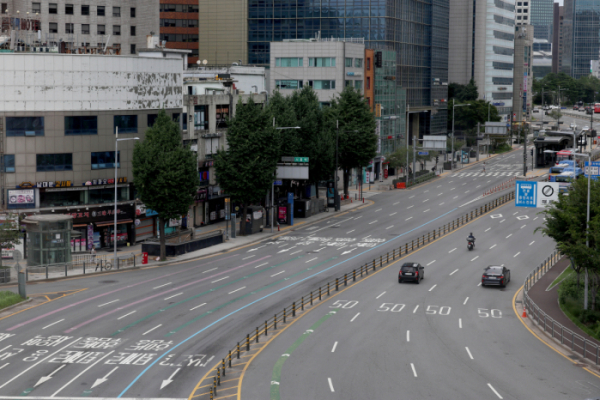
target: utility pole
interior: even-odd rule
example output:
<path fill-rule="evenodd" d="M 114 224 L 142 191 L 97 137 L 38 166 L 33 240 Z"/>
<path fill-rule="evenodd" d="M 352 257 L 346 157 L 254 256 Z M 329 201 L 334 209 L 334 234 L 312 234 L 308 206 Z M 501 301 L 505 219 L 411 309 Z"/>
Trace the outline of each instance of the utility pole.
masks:
<path fill-rule="evenodd" d="M 523 176 L 526 176 L 527 172 L 527 151 L 526 153 L 527 147 L 527 132 L 524 125 L 520 125 L 520 129 L 523 135 Z"/>
<path fill-rule="evenodd" d="M 334 197 L 335 211 L 339 211 L 340 209 L 340 204 L 338 196 L 338 185 L 337 181 L 338 175 L 338 149 L 339 127 L 339 122 L 340 121 L 336 120 L 336 142 L 335 159 L 334 182 Z"/>
<path fill-rule="evenodd" d="M 406 108 L 406 113 L 407 111 L 406 118 L 406 158 L 405 179 L 405 183 L 407 187 L 408 185 L 408 180 L 409 174 L 408 176 L 409 162 L 409 127 L 410 111 L 410 107 L 407 103 Z"/>

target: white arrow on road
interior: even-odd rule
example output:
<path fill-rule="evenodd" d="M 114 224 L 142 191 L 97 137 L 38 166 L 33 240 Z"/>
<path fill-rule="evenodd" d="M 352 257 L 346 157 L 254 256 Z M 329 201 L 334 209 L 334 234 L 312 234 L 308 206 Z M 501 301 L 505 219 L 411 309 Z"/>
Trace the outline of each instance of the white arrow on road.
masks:
<path fill-rule="evenodd" d="M 36 387 L 45 382 L 51 379 L 52 379 L 53 375 L 65 367 L 67 366 L 65 365 L 63 365 L 61 366 L 47 376 L 42 376 L 39 380 L 35 385 L 34 387 Z"/>
<path fill-rule="evenodd" d="M 285 249 L 282 250 L 277 253 L 280 253 L 286 252 L 296 247 L 298 246 L 292 246 L 292 247 Z"/>
<path fill-rule="evenodd" d="M 163 380 L 160 388 L 161 390 L 172 382 L 174 377 L 178 372 L 180 369 L 181 368 L 177 368 L 173 373 L 167 380 Z"/>
<path fill-rule="evenodd" d="M 257 250 L 266 246 L 267 245 L 262 245 L 264 246 L 259 246 L 259 247 L 248 250 L 248 252 L 256 251 Z"/>
<path fill-rule="evenodd" d="M 95 383 L 91 386 L 92 389 L 107 381 L 109 376 L 116 370 L 120 367 L 115 367 L 102 378 L 96 379 Z"/>
<path fill-rule="evenodd" d="M 348 254 L 357 249 L 357 247 L 353 248 L 350 250 L 343 252 L 342 255 Z"/>

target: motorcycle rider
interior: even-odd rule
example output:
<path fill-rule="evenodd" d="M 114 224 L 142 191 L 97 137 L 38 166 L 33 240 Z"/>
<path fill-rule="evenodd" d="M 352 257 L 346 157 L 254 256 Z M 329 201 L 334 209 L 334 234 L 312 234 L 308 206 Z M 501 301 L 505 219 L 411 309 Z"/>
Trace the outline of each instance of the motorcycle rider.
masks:
<path fill-rule="evenodd" d="M 468 243 L 473 243 L 473 246 L 475 246 L 475 237 L 474 237 L 472 232 L 471 232 L 468 237 L 467 239 Z"/>

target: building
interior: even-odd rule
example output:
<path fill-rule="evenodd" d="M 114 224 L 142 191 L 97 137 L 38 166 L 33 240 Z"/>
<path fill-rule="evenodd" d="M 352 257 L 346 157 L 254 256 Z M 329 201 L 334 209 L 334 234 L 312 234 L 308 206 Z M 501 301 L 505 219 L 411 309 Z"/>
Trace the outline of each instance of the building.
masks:
<path fill-rule="evenodd" d="M 515 115 L 513 120 L 519 122 L 526 119 L 530 114 L 532 107 L 532 100 L 533 96 L 532 89 L 533 78 L 532 73 L 533 51 L 533 45 L 534 41 L 533 36 L 534 28 L 530 25 L 515 26 L 515 43 L 514 47 L 515 53 L 513 74 L 514 72 L 513 99 L 513 114 Z"/>
<path fill-rule="evenodd" d="M 590 74 L 590 61 L 600 59 L 600 35 L 597 34 L 600 30 L 600 2 L 596 1 L 568 0 L 564 0 L 564 14 L 562 35 L 563 39 L 561 71 L 566 73 L 576 79 Z"/>
<path fill-rule="evenodd" d="M 557 3 L 554 3 L 553 14 L 552 46 L 552 73 L 557 74 L 561 69 L 560 67 L 562 59 L 561 55 L 562 45 L 562 30 L 563 6 L 561 6 Z"/>
<path fill-rule="evenodd" d="M 160 0 L 160 3 L 152 1 L 159 8 L 160 28 L 160 40 L 166 42 L 166 47 L 174 49 L 185 49 L 191 51 L 188 61 L 190 67 L 195 65 L 198 60 L 199 15 L 199 5 L 198 0 Z"/>
<path fill-rule="evenodd" d="M 73 243 L 72 251 L 87 251 L 93 247 L 109 247 L 113 241 L 115 165 L 118 169 L 118 229 L 116 237 L 119 244 L 130 243 L 152 235 L 156 230 L 151 212 L 137 202 L 132 167 L 133 140 L 119 142 L 119 152 L 115 155 L 115 133 L 118 128 L 120 138 L 143 140 L 146 131 L 163 108 L 175 119 L 180 118 L 183 96 L 183 69 L 182 50 L 138 49 L 141 56 L 5 52 L 1 55 L 0 80 L 0 158 L 3 162 L 0 172 L 1 200 L 2 208 L 23 216 L 35 214 L 68 214 L 73 216 L 74 229 L 79 231 L 83 239 Z"/>
<path fill-rule="evenodd" d="M 251 66 L 240 66 L 236 65 L 224 66 L 214 66 L 201 64 L 200 66 L 195 66 L 184 72 L 184 80 L 187 78 L 194 78 L 212 80 L 216 77 L 229 78 L 235 80 L 234 87 L 240 94 L 269 92 L 268 84 L 268 80 L 265 67 Z M 194 90 L 194 86 L 189 86 L 187 90 Z M 188 93 L 186 94 L 204 94 L 202 93 Z"/>
<path fill-rule="evenodd" d="M 514 42 L 515 10 L 514 3 L 499 0 L 492 2 L 485 0 L 452 0 L 450 10 L 450 17 L 453 22 L 450 28 L 449 47 L 449 82 L 466 85 L 472 78 L 477 85 L 480 98 L 489 101 L 497 107 L 500 115 L 510 115 L 512 108 Z"/>
<path fill-rule="evenodd" d="M 11 27 L 18 36 L 20 43 L 32 44 L 37 43 L 36 47 L 56 47 L 57 51 L 63 53 L 67 52 L 92 53 L 100 51 L 108 47 L 112 53 L 126 55 L 133 54 L 146 45 L 146 35 L 159 30 L 159 21 L 158 0 L 128 0 L 124 1 L 106 0 L 101 3 L 78 0 L 56 0 L 52 2 L 45 0 L 32 1 L 18 0 L 0 0 L 0 9 L 2 17 L 2 30 L 5 34 Z M 19 18 L 18 27 L 16 23 L 15 18 Z M 39 38 L 35 31 L 41 31 Z M 13 44 L 19 43 L 13 40 Z"/>
<path fill-rule="evenodd" d="M 229 197 L 217 184 L 213 162 L 213 158 L 218 149 L 227 149 L 227 119 L 235 115 L 235 110 L 240 99 L 245 103 L 251 98 L 257 104 L 265 104 L 267 99 L 267 92 L 242 94 L 239 90 L 235 88 L 236 80 L 229 78 L 223 78 L 215 74 L 210 78 L 185 78 L 184 83 L 184 93 L 191 93 L 183 95 L 183 138 L 186 143 L 196 143 L 200 184 L 195 201 L 188 218 L 189 226 L 199 226 L 218 222 L 225 219 L 225 199 Z"/>
<path fill-rule="evenodd" d="M 553 33 L 553 14 L 554 0 L 529 0 L 530 4 L 530 23 L 534 28 L 534 38 L 544 40 L 551 41 Z"/>
<path fill-rule="evenodd" d="M 529 25 L 531 22 L 531 5 L 532 0 L 528 0 L 522 1 L 516 1 L 515 7 L 516 6 L 515 14 L 516 20 L 516 26 L 523 25 Z"/>
<path fill-rule="evenodd" d="M 363 83 L 369 87 L 375 83 L 368 81 L 364 83 L 364 65 L 365 48 L 363 39 L 357 39 L 345 41 L 344 39 L 300 39 L 298 40 L 286 40 L 282 42 L 274 42 L 270 44 L 270 87 L 273 91 L 277 90 L 284 96 L 290 95 L 295 89 L 301 89 L 305 86 L 311 86 L 315 91 L 321 104 L 329 105 L 332 99 L 340 95 L 345 86 L 352 86 L 364 94 Z"/>
<path fill-rule="evenodd" d="M 552 72 L 552 53 L 547 51 L 533 51 L 533 62 L 532 71 L 534 79 L 542 79 L 547 75 Z"/>
<path fill-rule="evenodd" d="M 342 1 L 308 2 L 301 0 L 284 0 L 275 2 L 260 0 L 250 0 L 243 2 L 228 0 L 207 0 L 202 3 L 203 11 L 200 15 L 200 59 L 207 59 L 209 63 L 228 64 L 240 60 L 245 64 L 267 65 L 270 61 L 271 43 L 286 39 L 335 38 L 364 38 L 366 48 L 396 51 L 397 58 L 397 84 L 406 90 L 407 102 L 413 110 L 422 112 L 412 115 L 419 133 L 445 134 L 447 130 L 447 109 L 444 102 L 447 97 L 447 85 L 433 86 L 435 79 L 447 84 L 449 9 L 448 0 L 433 0 L 426 2 L 415 0 L 400 0 L 393 2 L 374 0 L 359 3 Z M 439 99 L 437 107 L 433 104 L 435 99 Z"/>

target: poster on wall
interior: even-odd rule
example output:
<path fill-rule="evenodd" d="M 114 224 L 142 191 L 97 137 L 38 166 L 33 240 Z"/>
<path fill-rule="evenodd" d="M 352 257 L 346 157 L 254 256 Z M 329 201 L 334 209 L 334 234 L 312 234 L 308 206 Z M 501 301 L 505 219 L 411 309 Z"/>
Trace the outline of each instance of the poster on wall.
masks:
<path fill-rule="evenodd" d="M 94 244 L 94 234 L 93 225 L 88 225 L 87 228 L 87 250 L 89 251 L 93 248 Z"/>
<path fill-rule="evenodd" d="M 29 205 L 35 204 L 34 191 L 33 189 L 29 189 L 25 190 L 20 189 L 18 190 L 8 190 L 8 205 Z"/>

